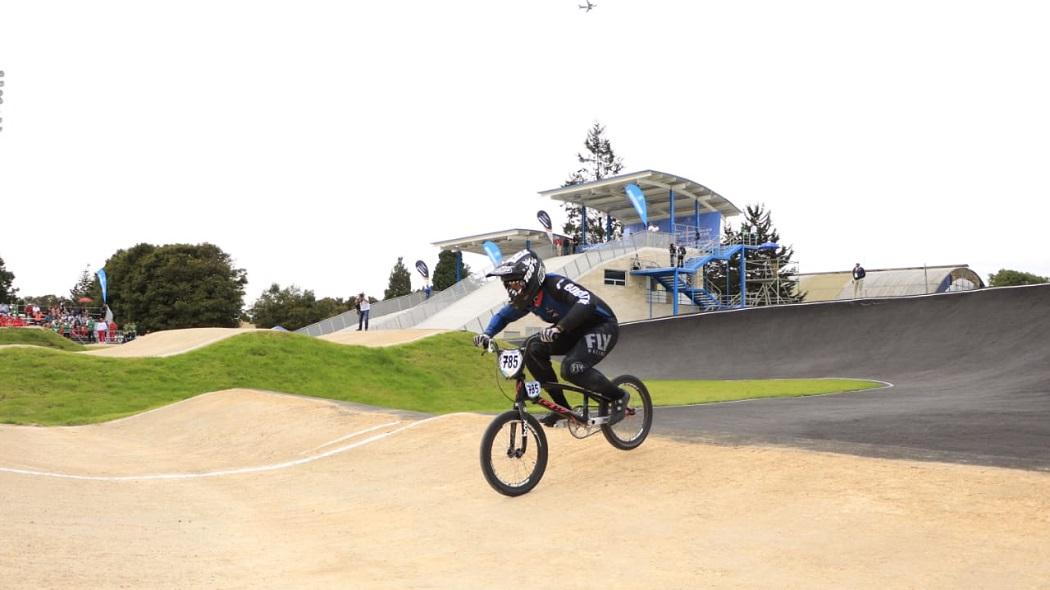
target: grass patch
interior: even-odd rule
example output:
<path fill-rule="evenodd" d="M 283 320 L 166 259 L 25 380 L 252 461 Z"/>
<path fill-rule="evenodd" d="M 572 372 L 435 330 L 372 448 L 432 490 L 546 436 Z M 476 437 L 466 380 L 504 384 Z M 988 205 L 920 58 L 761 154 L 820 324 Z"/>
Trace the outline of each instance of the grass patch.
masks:
<path fill-rule="evenodd" d="M 187 353 L 163 358 L 110 358 L 66 353 L 50 348 L 0 348 L 0 423 L 59 425 L 100 422 L 138 413 L 211 391 L 240 387 L 283 392 L 431 413 L 462 411 L 495 412 L 510 408 L 511 403 L 499 393 L 497 379 L 507 393 L 513 392 L 513 384 L 497 377 L 493 356 L 481 356 L 466 332 L 445 333 L 400 346 L 381 348 L 348 346 L 292 333 L 258 332 L 235 336 Z M 856 388 L 866 382 L 820 380 L 790 381 L 738 381 L 720 382 L 654 381 L 649 384 L 657 406 L 782 395 L 805 395 Z M 49 341 L 47 330 L 28 330 Z M 82 346 L 69 343 L 73 350 L 84 350 Z"/>
<path fill-rule="evenodd" d="M 881 383 L 863 380 L 841 379 L 772 379 L 768 380 L 726 380 L 722 381 L 708 380 L 648 380 L 646 384 L 656 406 L 694 404 L 774 397 L 794 397 L 870 389 L 885 386 Z"/>
<path fill-rule="evenodd" d="M 52 348 L 68 351 L 78 351 L 85 350 L 85 347 L 57 334 L 51 330 L 47 329 L 24 327 L 16 328 L 0 328 L 0 345 L 28 345 Z"/>

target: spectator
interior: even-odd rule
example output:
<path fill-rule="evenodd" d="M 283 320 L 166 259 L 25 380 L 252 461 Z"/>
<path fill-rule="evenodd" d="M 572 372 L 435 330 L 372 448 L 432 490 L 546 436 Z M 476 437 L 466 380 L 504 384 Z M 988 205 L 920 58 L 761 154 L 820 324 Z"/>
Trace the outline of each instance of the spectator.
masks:
<path fill-rule="evenodd" d="M 863 297 L 863 282 L 866 275 L 866 272 L 858 261 L 853 269 L 852 274 L 852 278 L 854 287 L 853 298 Z"/>
<path fill-rule="evenodd" d="M 359 294 L 357 305 L 357 308 L 359 316 L 359 326 L 357 331 L 361 331 L 363 326 L 364 330 L 368 331 L 368 323 L 370 312 L 370 302 L 363 292 Z"/>
<path fill-rule="evenodd" d="M 677 250 L 675 245 L 673 242 L 669 245 L 670 267 L 676 267 L 676 258 Z"/>
<path fill-rule="evenodd" d="M 686 249 L 685 246 L 680 244 L 677 251 L 678 257 L 678 267 L 684 267 L 684 261 L 686 253 Z"/>
<path fill-rule="evenodd" d="M 432 293 L 432 289 L 430 285 L 428 283 L 424 288 L 424 293 L 425 299 L 429 299 Z"/>
<path fill-rule="evenodd" d="M 106 335 L 108 330 L 108 325 L 102 318 L 95 323 L 95 325 L 97 336 L 96 338 L 98 343 L 105 343 L 107 339 Z"/>

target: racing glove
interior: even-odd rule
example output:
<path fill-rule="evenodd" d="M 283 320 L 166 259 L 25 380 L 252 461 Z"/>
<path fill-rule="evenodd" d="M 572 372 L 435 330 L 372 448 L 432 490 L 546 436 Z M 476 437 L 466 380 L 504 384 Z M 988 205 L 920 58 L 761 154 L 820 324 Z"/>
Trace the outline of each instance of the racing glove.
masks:
<path fill-rule="evenodd" d="M 490 337 L 483 333 L 475 336 L 473 342 L 475 346 L 480 348 L 487 349 L 490 343 Z"/>
<path fill-rule="evenodd" d="M 543 342 L 553 342 L 561 333 L 561 329 L 556 326 L 552 326 L 543 329 L 540 333 L 540 340 Z"/>

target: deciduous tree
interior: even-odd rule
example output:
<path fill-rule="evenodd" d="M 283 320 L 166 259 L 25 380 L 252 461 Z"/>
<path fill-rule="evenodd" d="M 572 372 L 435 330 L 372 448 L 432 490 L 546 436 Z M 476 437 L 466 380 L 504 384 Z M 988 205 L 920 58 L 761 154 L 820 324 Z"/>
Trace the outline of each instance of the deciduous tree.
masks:
<path fill-rule="evenodd" d="M 15 275 L 6 269 L 3 259 L 0 257 L 0 303 L 6 303 L 10 304 L 15 303 L 18 289 L 13 287 L 13 283 Z"/>
<path fill-rule="evenodd" d="M 326 298 L 317 300 L 312 290 L 302 290 L 294 285 L 282 289 L 279 284 L 275 283 L 263 292 L 248 311 L 249 320 L 258 328 L 271 328 L 278 326 L 293 331 L 347 311 L 349 307 L 342 298 Z"/>
<path fill-rule="evenodd" d="M 158 246 L 143 243 L 114 254 L 105 264 L 111 308 L 120 322 L 135 322 L 139 332 L 196 327 L 237 327 L 244 303 L 244 287 L 247 282 L 246 270 L 233 267 L 231 257 L 213 244 L 174 244 Z"/>
<path fill-rule="evenodd" d="M 997 272 L 989 275 L 989 286 L 994 287 L 1015 286 L 1036 284 L 1040 284 L 1050 282 L 1050 278 L 1039 276 L 1031 273 L 1007 269 L 1001 269 Z"/>

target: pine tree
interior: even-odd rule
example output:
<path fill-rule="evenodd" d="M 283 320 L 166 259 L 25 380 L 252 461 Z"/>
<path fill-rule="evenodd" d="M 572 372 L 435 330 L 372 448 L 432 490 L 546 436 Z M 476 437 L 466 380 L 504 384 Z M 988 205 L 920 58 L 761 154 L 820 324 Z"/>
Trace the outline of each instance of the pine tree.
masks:
<path fill-rule="evenodd" d="M 85 297 L 91 298 L 98 306 L 102 306 L 100 286 L 96 285 L 95 277 L 89 272 L 88 268 L 85 268 L 77 282 L 69 291 L 70 297 L 74 304 L 79 303 L 80 298 Z"/>
<path fill-rule="evenodd" d="M 588 154 L 577 153 L 578 162 L 583 166 L 571 174 L 563 186 L 570 186 L 614 176 L 623 169 L 622 159 L 616 155 L 609 140 L 603 137 L 605 127 L 596 122 L 589 131 L 584 144 Z M 606 216 L 599 211 L 587 208 L 587 243 L 597 243 L 618 238 L 622 233 L 622 222 L 612 219 L 612 235 L 607 235 Z M 565 234 L 578 240 L 582 243 L 581 230 L 582 221 L 581 206 L 565 202 L 563 206 L 567 219 L 562 229 Z"/>
<path fill-rule="evenodd" d="M 743 252 L 746 258 L 746 285 L 748 301 L 755 305 L 801 302 L 805 297 L 797 292 L 797 277 L 791 262 L 793 247 L 780 245 L 780 236 L 772 224 L 771 212 L 765 210 L 764 205 L 748 205 L 738 232 L 727 225 L 723 231 L 722 246 L 743 243 L 750 245 L 759 245 L 772 242 L 779 245 L 774 249 L 748 249 Z M 704 273 L 705 284 L 722 293 L 723 298 L 736 298 L 740 292 L 739 254 L 728 261 L 714 261 L 706 265 Z M 759 296 L 764 288 L 774 297 L 770 302 Z"/>
<path fill-rule="evenodd" d="M 446 289 L 456 283 L 456 264 L 457 254 L 449 250 L 442 250 L 439 254 L 438 262 L 434 269 L 432 280 L 434 291 L 440 291 Z M 461 279 L 470 275 L 470 266 L 463 262 L 461 273 Z"/>
<path fill-rule="evenodd" d="M 390 274 L 388 287 L 384 293 L 384 300 L 386 300 L 410 294 L 411 292 L 411 278 L 409 272 L 403 263 L 403 257 L 399 257 Z"/>

